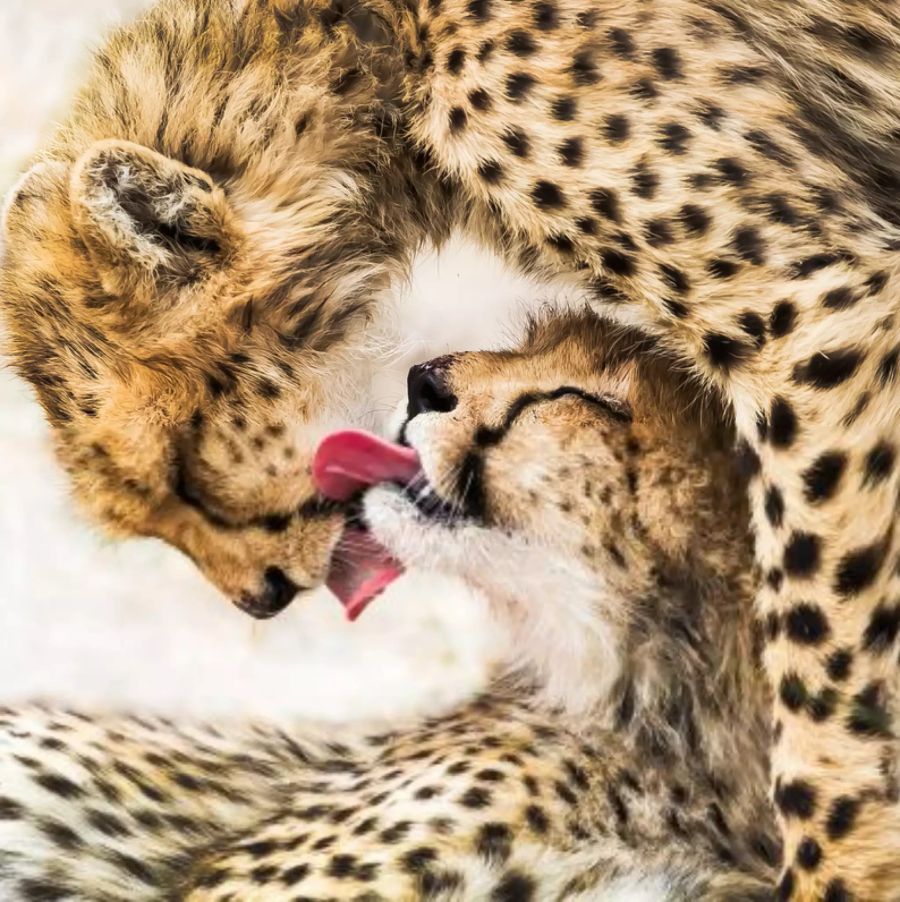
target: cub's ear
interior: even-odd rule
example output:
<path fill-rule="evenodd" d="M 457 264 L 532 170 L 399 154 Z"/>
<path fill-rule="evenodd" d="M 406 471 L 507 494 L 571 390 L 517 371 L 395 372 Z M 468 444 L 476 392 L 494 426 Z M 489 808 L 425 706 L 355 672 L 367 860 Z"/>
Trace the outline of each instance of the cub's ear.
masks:
<path fill-rule="evenodd" d="M 221 261 L 234 237 L 233 217 L 223 191 L 205 173 L 134 143 L 113 140 L 94 143 L 74 166 L 70 183 L 70 196 L 75 224 L 99 267 L 119 291 L 135 287 L 138 282 L 177 283 L 195 280 L 205 269 Z"/>

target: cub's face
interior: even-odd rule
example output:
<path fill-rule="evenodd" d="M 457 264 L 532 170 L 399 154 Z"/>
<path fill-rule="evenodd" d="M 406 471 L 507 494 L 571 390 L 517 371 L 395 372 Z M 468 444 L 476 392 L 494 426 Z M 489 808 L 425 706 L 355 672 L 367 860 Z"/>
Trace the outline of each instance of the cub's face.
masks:
<path fill-rule="evenodd" d="M 365 516 L 374 534 L 400 561 L 459 574 L 502 602 L 559 594 L 560 587 L 606 583 L 633 594 L 664 567 L 685 562 L 696 543 L 719 544 L 740 520 L 740 490 L 723 473 L 732 474 L 724 441 L 697 438 L 691 425 L 676 426 L 677 416 L 644 383 L 648 376 L 625 351 L 628 341 L 616 340 L 603 325 L 587 319 L 561 322 L 535 331 L 530 343 L 519 353 L 474 353 L 439 359 L 411 373 L 409 418 L 403 436 L 420 458 L 424 475 L 407 487 L 383 486 L 370 490 L 365 499 Z M 711 432 L 721 439 L 728 433 L 719 422 Z"/>
<path fill-rule="evenodd" d="M 359 235 L 351 212 L 353 191 L 338 175 L 311 168 L 302 199 L 274 201 L 280 192 L 225 190 L 207 174 L 127 142 L 99 142 L 74 163 L 54 161 L 38 164 L 12 193 L 5 216 L 0 290 L 17 368 L 34 387 L 52 426 L 56 447 L 81 503 L 114 534 L 158 536 L 183 550 L 230 599 L 255 617 L 273 616 L 301 589 L 321 584 L 342 525 L 342 513 L 320 500 L 310 478 L 310 457 L 321 435 L 345 422 L 363 422 L 371 369 L 369 301 L 387 279 L 387 269 L 370 263 L 354 241 L 371 248 L 371 236 Z"/>

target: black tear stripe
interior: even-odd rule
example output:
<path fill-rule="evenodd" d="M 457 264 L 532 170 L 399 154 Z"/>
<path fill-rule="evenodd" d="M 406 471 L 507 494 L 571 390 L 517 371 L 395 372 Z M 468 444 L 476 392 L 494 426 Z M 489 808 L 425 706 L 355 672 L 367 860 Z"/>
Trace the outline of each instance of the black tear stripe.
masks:
<path fill-rule="evenodd" d="M 484 468 L 483 450 L 499 445 L 520 416 L 529 408 L 542 403 L 554 401 L 566 397 L 576 397 L 600 411 L 606 417 L 624 425 L 631 424 L 633 417 L 627 407 L 608 398 L 588 392 L 573 386 L 562 386 L 552 391 L 523 393 L 511 405 L 500 427 L 482 427 L 477 430 L 474 440 L 475 447 L 464 458 L 457 483 L 457 492 L 463 517 L 487 525 L 488 521 L 487 501 L 483 478 Z"/>

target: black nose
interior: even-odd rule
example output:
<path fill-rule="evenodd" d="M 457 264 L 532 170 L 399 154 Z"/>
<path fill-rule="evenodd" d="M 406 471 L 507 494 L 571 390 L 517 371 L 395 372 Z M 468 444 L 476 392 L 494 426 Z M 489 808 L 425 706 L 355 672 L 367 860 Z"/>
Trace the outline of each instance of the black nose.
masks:
<path fill-rule="evenodd" d="M 246 593 L 239 598 L 236 603 L 239 608 L 256 619 L 269 619 L 282 611 L 293 599 L 300 590 L 299 586 L 295 583 L 278 567 L 269 566 L 264 573 L 264 590 L 256 596 Z"/>
<path fill-rule="evenodd" d="M 450 412 L 457 406 L 458 400 L 449 387 L 447 381 L 447 372 L 451 357 L 439 357 L 425 363 L 413 366 L 408 372 L 407 383 L 408 402 L 407 414 L 410 419 L 418 414 L 432 412 Z"/>

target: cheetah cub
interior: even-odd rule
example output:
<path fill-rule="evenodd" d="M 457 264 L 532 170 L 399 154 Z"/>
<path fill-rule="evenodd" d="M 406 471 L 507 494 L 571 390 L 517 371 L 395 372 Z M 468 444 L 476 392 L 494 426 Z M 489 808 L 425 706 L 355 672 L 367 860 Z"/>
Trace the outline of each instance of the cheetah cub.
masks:
<path fill-rule="evenodd" d="M 769 701 L 758 663 L 752 607 L 754 581 L 747 515 L 727 429 L 710 411 L 687 405 L 677 375 L 634 357 L 635 341 L 588 318 L 534 328 L 518 352 L 465 354 L 439 359 L 410 371 L 408 417 L 397 445 L 356 433 L 335 433 L 320 446 L 314 474 L 325 495 L 360 497 L 356 550 L 357 575 L 340 588 L 355 615 L 405 563 L 456 573 L 483 591 L 510 643 L 504 664 L 486 693 L 452 711 L 389 733 L 323 744 L 304 732 L 179 732 L 170 724 L 81 720 L 29 711 L 6 716 L 0 765 L 0 889 L 26 899 L 40 898 L 240 900 L 321 899 L 594 900 L 641 888 L 650 899 L 769 899 L 780 853 L 767 797 Z"/>

